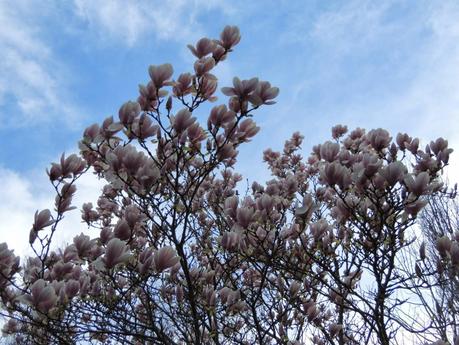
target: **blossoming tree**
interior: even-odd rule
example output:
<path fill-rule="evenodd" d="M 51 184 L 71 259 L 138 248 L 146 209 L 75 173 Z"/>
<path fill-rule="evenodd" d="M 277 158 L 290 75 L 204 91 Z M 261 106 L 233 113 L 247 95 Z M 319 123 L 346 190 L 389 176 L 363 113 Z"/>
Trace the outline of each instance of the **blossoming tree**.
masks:
<path fill-rule="evenodd" d="M 417 325 L 407 322 L 405 304 L 410 302 L 410 287 L 419 284 L 421 264 L 406 270 L 399 264 L 402 252 L 414 242 L 407 233 L 426 202 L 424 197 L 440 192 L 439 172 L 447 164 L 451 150 L 444 139 L 433 141 L 422 151 L 418 140 L 399 133 L 394 140 L 384 129 L 348 131 L 345 126 L 333 126 L 332 140 L 314 147 L 310 156 L 304 160 L 300 153 L 303 136 L 296 132 L 286 143 L 282 152 L 264 151 L 264 157 L 273 178 L 264 184 L 255 182 L 244 194 L 236 186 L 243 177 L 234 171 L 239 147 L 255 136 L 259 129 L 252 118 L 259 108 L 273 104 L 279 90 L 266 81 L 233 79 L 233 86 L 221 88 L 228 98 L 227 104 L 215 105 L 203 124 L 195 116 L 203 103 L 216 101 L 217 78 L 210 72 L 225 59 L 240 39 L 239 29 L 227 25 L 217 40 L 203 38 L 189 48 L 196 58 L 193 72 L 175 76 L 170 64 L 149 67 L 150 83 L 140 86 L 140 97 L 121 106 L 118 119 L 110 117 L 87 128 L 79 145 L 82 154 L 63 156 L 47 172 L 56 192 L 54 210 L 36 211 L 29 241 L 35 255 L 21 263 L 5 243 L 0 244 L 0 313 L 6 319 L 2 333 L 14 344 L 74 344 L 78 343 L 135 344 L 336 344 L 391 343 L 402 330 L 422 338 L 424 333 Z M 53 238 L 63 217 L 71 210 L 78 178 L 91 171 L 107 183 L 95 204 L 85 203 L 81 210 L 83 222 L 100 234 L 92 239 L 83 232 L 61 249 L 53 246 Z M 458 242 L 456 238 L 446 250 L 449 256 L 441 265 L 459 267 Z M 426 341 L 453 341 L 425 337 Z"/>

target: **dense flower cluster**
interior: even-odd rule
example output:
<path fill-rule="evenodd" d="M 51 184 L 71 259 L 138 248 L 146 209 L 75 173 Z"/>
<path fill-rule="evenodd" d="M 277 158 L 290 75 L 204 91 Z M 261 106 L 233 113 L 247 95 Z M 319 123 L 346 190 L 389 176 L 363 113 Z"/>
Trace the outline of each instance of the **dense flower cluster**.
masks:
<path fill-rule="evenodd" d="M 358 128 L 348 133 L 347 127 L 339 125 L 332 128 L 332 140 L 314 147 L 310 156 L 304 159 L 300 153 L 303 137 L 297 132 L 286 142 L 282 152 L 266 150 L 263 157 L 273 176 L 264 185 L 256 182 L 242 195 L 238 187 L 242 177 L 233 170 L 240 145 L 249 141 L 260 130 L 251 117 L 258 107 L 273 104 L 279 90 L 266 81 L 234 78 L 232 87 L 224 87 L 221 92 L 229 97 L 228 103 L 212 107 L 204 128 L 196 109 L 203 103 L 216 101 L 217 78 L 211 73 L 214 67 L 226 58 L 240 39 L 239 29 L 228 25 L 217 40 L 203 38 L 189 48 L 196 59 L 192 72 L 180 74 L 175 80 L 171 64 L 149 66 L 149 84 L 140 86 L 138 99 L 121 105 L 117 119 L 110 117 L 87 128 L 80 143 L 81 156 L 72 155 L 53 164 L 48 173 L 56 192 L 55 211 L 37 211 L 30 234 L 30 243 L 36 255 L 19 265 L 19 260 L 5 244 L 0 244 L 0 278 L 1 314 L 9 318 L 2 331 L 18 344 L 72 344 L 84 341 L 105 343 L 118 342 L 129 344 L 301 344 L 311 341 L 317 344 L 361 344 L 370 341 L 388 345 L 401 327 L 413 332 L 403 320 L 403 299 L 398 290 L 406 290 L 423 273 L 419 264 L 411 271 L 399 269 L 400 253 L 413 242 L 405 235 L 426 203 L 426 197 L 443 189 L 438 175 L 448 161 L 451 150 L 445 140 L 439 139 L 420 150 L 418 140 L 401 133 L 394 139 L 383 128 L 367 131 Z M 50 246 L 60 219 L 70 210 L 76 180 L 89 169 L 107 182 L 96 204 L 86 203 L 81 209 L 82 221 L 99 233 L 94 239 L 82 233 L 66 246 L 58 249 Z M 450 265 L 459 272 L 459 238 L 438 238 L 437 247 L 443 261 L 438 264 L 439 269 Z"/>

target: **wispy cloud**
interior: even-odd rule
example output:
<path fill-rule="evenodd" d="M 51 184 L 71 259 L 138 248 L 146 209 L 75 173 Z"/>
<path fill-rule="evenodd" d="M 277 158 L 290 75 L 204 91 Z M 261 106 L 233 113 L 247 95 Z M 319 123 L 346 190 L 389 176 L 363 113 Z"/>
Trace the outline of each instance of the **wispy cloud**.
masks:
<path fill-rule="evenodd" d="M 69 93 L 62 72 L 64 64 L 56 58 L 50 45 L 45 42 L 43 29 L 47 27 L 34 21 L 36 6 L 30 1 L 15 1 L 14 3 L 0 2 L 0 49 L 2 57 L 0 61 L 0 127 L 20 127 L 34 124 L 38 121 L 45 122 L 61 117 L 71 121 L 75 120 L 78 111 L 69 99 Z M 44 6 L 39 9 L 45 13 L 48 7 Z"/>
<path fill-rule="evenodd" d="M 130 2 L 119 0 L 103 0 L 99 1 L 83 0 L 74 0 L 75 14 L 88 24 L 89 29 L 101 37 L 121 42 L 129 46 L 133 46 L 143 40 L 150 40 L 152 35 L 157 38 L 179 40 L 195 37 L 203 28 L 197 17 L 212 10 L 218 10 L 228 13 L 235 11 L 223 1 L 215 0 L 195 0 L 147 1 L 143 0 L 134 2 Z"/>
<path fill-rule="evenodd" d="M 395 21 L 390 21 L 386 20 L 385 15 L 391 6 L 392 1 L 379 2 L 363 1 L 359 0 L 357 1 L 350 1 L 324 12 L 319 15 L 313 23 L 310 32 L 310 38 L 317 40 L 325 44 L 331 44 L 336 53 L 343 53 L 343 51 L 350 51 L 364 47 L 368 49 L 370 45 L 377 43 L 381 44 L 381 40 L 384 36 L 392 34 L 400 24 Z"/>
<path fill-rule="evenodd" d="M 33 221 L 33 217 L 36 210 L 48 209 L 52 210 L 54 201 L 53 189 L 44 173 L 35 171 L 26 173 L 19 173 L 6 168 L 0 167 L 0 179 L 2 182 L 2 193 L 0 193 L 0 218 L 1 222 L 0 226 L 1 242 L 5 242 L 20 255 L 31 254 L 31 250 L 28 245 L 28 237 Z M 74 210 L 67 213 L 63 221 L 60 223 L 55 235 L 54 246 L 61 246 L 70 241 L 76 235 L 87 230 L 85 225 L 81 223 L 81 215 L 78 210 Z M 89 201 L 96 202 L 103 185 L 93 174 L 87 174 L 78 180 L 77 185 L 77 192 L 73 201 L 73 205 L 81 209 L 82 204 Z M 92 237 L 98 236 L 98 233 L 91 233 Z"/>
<path fill-rule="evenodd" d="M 459 154 L 459 48 L 457 44 L 459 37 L 459 4 L 455 1 L 442 1 L 434 5 L 427 1 L 420 1 L 420 6 L 414 6 L 412 2 L 400 2 L 396 1 L 378 2 L 357 0 L 346 2 L 337 2 L 320 11 L 314 12 L 309 21 L 301 21 L 302 11 L 293 14 L 289 29 L 282 34 L 288 43 L 287 47 L 302 47 L 304 54 L 296 54 L 297 65 L 293 58 L 289 63 L 295 71 L 295 81 L 281 90 L 287 97 L 280 105 L 281 113 L 296 112 L 301 125 L 294 121 L 284 121 L 280 116 L 277 120 L 276 132 L 289 133 L 301 127 L 306 135 L 320 141 L 328 134 L 329 127 L 336 123 L 341 123 L 368 128 L 385 127 L 395 134 L 400 130 L 419 137 L 424 142 L 442 136 L 448 139 L 455 152 L 451 157 L 452 167 L 449 171 L 450 180 L 459 182 L 459 164 L 455 163 Z"/>

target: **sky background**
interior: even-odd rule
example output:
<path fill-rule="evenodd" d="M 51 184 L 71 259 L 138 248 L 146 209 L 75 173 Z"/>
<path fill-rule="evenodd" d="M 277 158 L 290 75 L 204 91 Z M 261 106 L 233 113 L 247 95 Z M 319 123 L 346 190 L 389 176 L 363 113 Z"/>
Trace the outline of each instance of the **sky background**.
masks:
<path fill-rule="evenodd" d="M 173 63 L 177 75 L 191 70 L 194 58 L 185 46 L 203 37 L 217 38 L 225 24 L 240 26 L 242 40 L 230 57 L 215 70 L 220 86 L 230 86 L 233 75 L 245 79 L 255 76 L 270 82 L 281 89 L 277 104 L 260 110 L 254 118 L 262 129 L 256 138 L 241 150 L 237 168 L 249 181 L 264 181 L 270 178 L 262 161 L 262 153 L 268 146 L 278 150 L 295 130 L 304 134 L 303 155 L 309 154 L 313 145 L 329 139 L 331 127 L 337 123 L 369 129 L 381 127 L 389 130 L 394 137 L 399 132 L 406 132 L 421 139 L 424 144 L 440 136 L 444 137 L 456 151 L 451 157 L 451 167 L 446 174 L 453 183 L 459 179 L 459 1 L 363 1 L 197 0 L 146 1 L 97 0 L 52 1 L 0 0 L 0 223 L 0 243 L 5 241 L 21 255 L 27 251 L 27 240 L 35 209 L 52 208 L 54 198 L 44 170 L 64 152 L 77 152 L 77 142 L 86 127 L 111 115 L 117 115 L 121 103 L 138 98 L 138 83 L 147 84 L 149 64 Z M 102 184 L 89 174 L 80 181 L 75 205 L 96 200 Z M 80 222 L 80 211 L 73 211 L 59 229 L 57 244 L 69 241 L 76 234 L 87 229 Z M 202 121 L 208 116 L 204 113 L 196 113 Z"/>

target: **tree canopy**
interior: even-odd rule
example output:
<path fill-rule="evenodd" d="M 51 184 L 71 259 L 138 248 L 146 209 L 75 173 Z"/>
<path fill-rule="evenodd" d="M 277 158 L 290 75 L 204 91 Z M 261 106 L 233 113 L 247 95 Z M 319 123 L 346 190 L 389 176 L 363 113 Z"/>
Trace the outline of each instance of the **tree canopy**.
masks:
<path fill-rule="evenodd" d="M 241 39 L 238 27 L 226 26 L 218 39 L 203 38 L 188 48 L 196 58 L 192 71 L 175 76 L 171 64 L 149 66 L 150 82 L 139 87 L 139 98 L 121 105 L 118 118 L 110 117 L 87 128 L 79 144 L 80 154 L 64 155 L 47 172 L 56 193 L 54 209 L 36 211 L 29 239 L 34 255 L 22 262 L 5 243 L 0 244 L 0 313 L 5 319 L 3 330 L 6 341 L 17 344 L 301 344 L 390 344 L 416 340 L 422 343 L 459 344 L 457 324 L 432 311 L 432 303 L 425 297 L 449 277 L 459 274 L 459 237 L 457 232 L 429 238 L 431 253 L 417 239 L 416 219 L 431 197 L 445 193 L 440 174 L 452 151 L 442 137 L 421 148 L 418 139 L 401 132 L 393 137 L 382 128 L 367 130 L 339 125 L 333 127 L 330 140 L 314 147 L 309 155 L 302 157 L 302 134 L 294 133 L 280 153 L 267 148 L 262 156 L 272 176 L 268 182 L 254 182 L 245 190 L 238 184 L 244 178 L 234 170 L 239 149 L 260 131 L 253 118 L 263 107 L 274 104 L 280 89 L 256 78 L 244 80 L 234 77 L 232 86 L 220 89 L 227 101 L 213 107 L 203 122 L 200 105 L 217 101 L 217 77 L 211 73 L 215 66 L 224 61 Z M 84 204 L 80 212 L 85 225 L 100 234 L 93 238 L 83 232 L 61 249 L 52 244 L 61 220 L 70 212 L 79 177 L 92 172 L 106 183 L 98 200 Z"/>

